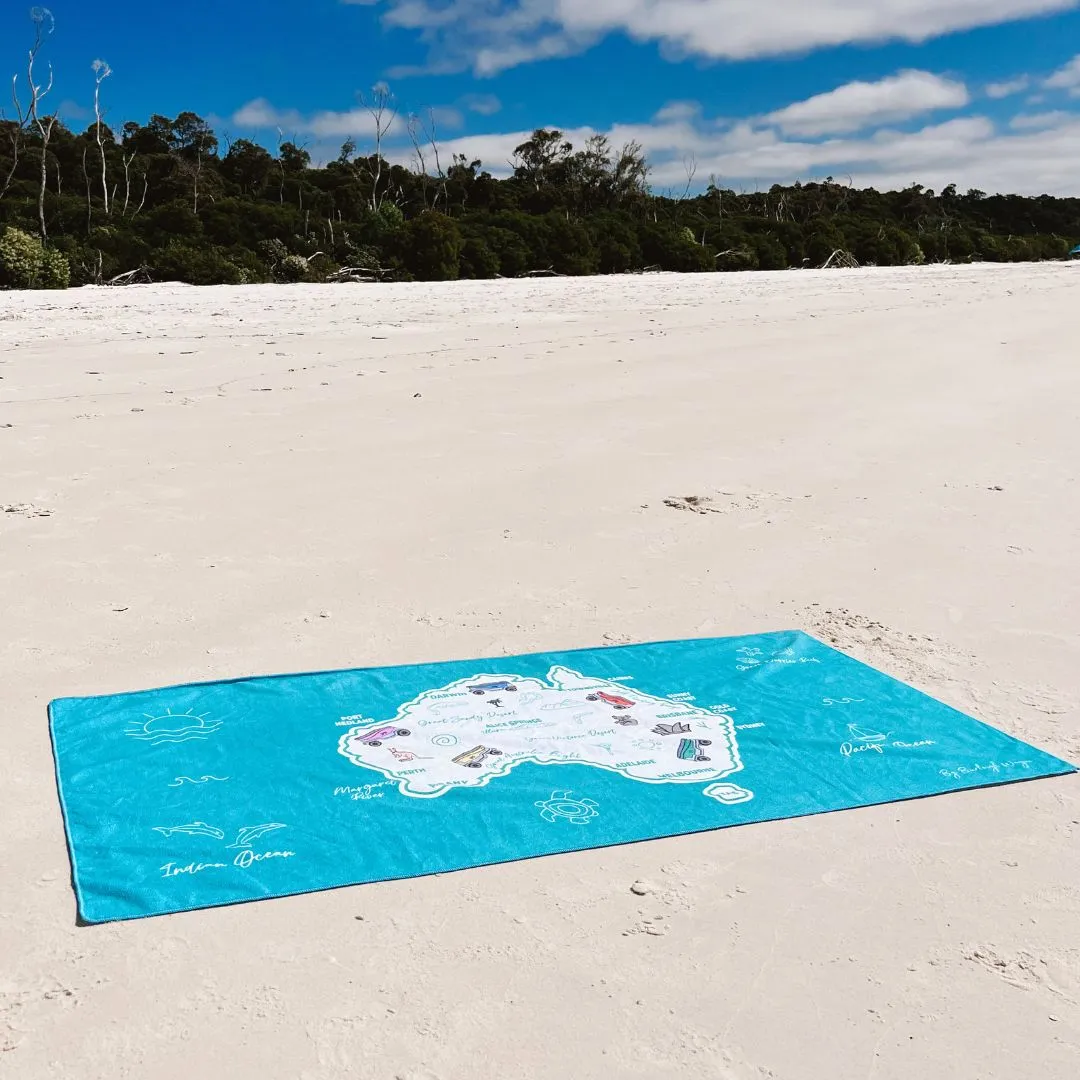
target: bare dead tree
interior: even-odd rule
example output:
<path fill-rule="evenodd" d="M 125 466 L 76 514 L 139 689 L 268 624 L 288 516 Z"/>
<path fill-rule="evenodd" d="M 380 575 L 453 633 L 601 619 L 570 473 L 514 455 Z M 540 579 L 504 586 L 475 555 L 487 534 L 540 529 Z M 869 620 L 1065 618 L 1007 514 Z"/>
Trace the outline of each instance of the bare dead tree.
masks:
<path fill-rule="evenodd" d="M 107 163 L 103 135 L 103 129 L 101 103 L 100 96 L 102 83 L 113 73 L 107 62 L 101 59 L 95 59 L 92 66 L 95 77 L 94 106 L 96 122 L 96 139 L 101 162 L 101 176 L 105 215 L 110 216 L 110 205 L 107 175 Z"/>
<path fill-rule="evenodd" d="M 15 118 L 11 123 L 8 131 L 11 150 L 11 166 L 0 187 L 0 201 L 4 198 L 12 183 L 19 166 L 24 134 L 27 123 L 27 118 L 21 106 L 17 91 L 18 83 L 18 74 L 12 77 L 12 99 L 15 109 Z M 5 119 L 0 112 L 0 120 Z"/>
<path fill-rule="evenodd" d="M 685 201 L 688 197 L 697 173 L 697 162 L 695 154 L 692 152 L 683 158 L 683 165 L 686 178 L 686 183 L 682 194 L 679 198 L 679 201 Z"/>
<path fill-rule="evenodd" d="M 131 190 L 130 179 L 130 167 L 136 156 L 136 152 L 132 151 L 130 155 L 124 154 L 121 155 L 123 164 L 125 189 L 123 206 L 122 211 L 122 216 L 126 217 L 130 201 Z"/>
<path fill-rule="evenodd" d="M 377 213 L 385 199 L 385 192 L 380 193 L 379 189 L 383 170 L 382 144 L 385 137 L 391 129 L 397 117 L 397 112 L 389 86 L 384 81 L 373 86 L 370 98 L 360 97 L 361 103 L 371 115 L 375 124 L 375 147 L 374 162 L 370 169 L 372 185 L 371 196 L 371 209 Z"/>
<path fill-rule="evenodd" d="M 196 216 L 198 215 L 199 197 L 199 182 L 202 170 L 202 151 L 200 147 L 197 151 L 197 159 L 193 177 L 193 211 Z"/>
<path fill-rule="evenodd" d="M 447 176 L 441 164 L 441 157 L 438 145 L 436 120 L 434 110 L 429 107 L 428 114 L 427 134 L 436 168 L 436 172 L 443 199 L 444 205 L 448 203 Z M 435 201 L 437 204 L 438 194 Z"/>
<path fill-rule="evenodd" d="M 283 129 L 277 127 L 278 137 L 277 144 L 278 152 L 276 160 L 279 172 L 279 203 L 283 205 L 284 201 L 285 175 L 284 164 L 282 160 L 282 147 L 285 141 Z"/>
<path fill-rule="evenodd" d="M 428 207 L 428 178 L 427 166 L 420 137 L 422 130 L 422 124 L 419 118 L 414 112 L 407 117 L 406 127 L 413 149 L 417 164 L 421 187 L 421 190 L 425 211 Z"/>
<path fill-rule="evenodd" d="M 144 209 L 148 191 L 148 176 L 144 171 L 143 175 L 144 185 L 140 203 L 132 215 L 133 219 L 136 215 Z"/>
<path fill-rule="evenodd" d="M 84 145 L 82 151 L 82 169 L 84 177 L 86 191 L 87 213 L 87 234 L 89 234 L 92 228 L 92 199 L 91 182 L 87 162 L 88 148 Z"/>
<path fill-rule="evenodd" d="M 54 31 L 54 18 L 47 8 L 35 7 L 30 10 L 30 17 L 35 26 L 34 42 L 29 52 L 26 76 L 29 98 L 28 106 L 23 110 L 17 91 L 17 81 L 13 86 L 13 98 L 23 126 L 36 128 L 41 142 L 40 180 L 38 202 L 39 227 L 43 244 L 47 239 L 47 227 L 45 215 L 45 196 L 47 185 L 48 146 L 57 121 L 57 114 L 43 115 L 42 102 L 52 90 L 54 83 L 53 69 L 50 63 L 48 83 L 44 86 L 37 84 L 35 76 L 35 66 L 46 37 Z"/>

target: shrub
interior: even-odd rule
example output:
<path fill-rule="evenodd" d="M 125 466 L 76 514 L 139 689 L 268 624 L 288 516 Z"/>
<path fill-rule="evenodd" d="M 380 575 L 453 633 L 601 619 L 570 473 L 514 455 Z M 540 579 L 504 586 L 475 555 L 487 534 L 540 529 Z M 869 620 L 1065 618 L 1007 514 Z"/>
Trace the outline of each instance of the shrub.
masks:
<path fill-rule="evenodd" d="M 498 273 L 505 277 L 516 277 L 531 269 L 529 248 L 517 233 L 506 228 L 494 227 L 486 227 L 483 234 L 484 241 L 495 254 L 499 262 Z"/>
<path fill-rule="evenodd" d="M 716 270 L 727 272 L 758 270 L 758 256 L 756 250 L 745 246 L 737 248 L 727 249 L 719 253 L 715 261 Z"/>
<path fill-rule="evenodd" d="M 71 282 L 71 270 L 68 260 L 61 252 L 47 248 L 42 253 L 39 287 L 45 289 L 67 289 Z"/>
<path fill-rule="evenodd" d="M 46 289 L 65 289 L 70 285 L 71 272 L 68 260 L 60 251 L 44 249 L 35 236 L 13 227 L 7 227 L 0 235 L 0 288 L 25 289 L 37 288 Z"/>
<path fill-rule="evenodd" d="M 783 270 L 787 268 L 787 258 L 785 249 L 775 237 L 760 234 L 754 238 L 753 247 L 757 257 L 758 270 Z"/>
<path fill-rule="evenodd" d="M 35 287 L 41 269 L 42 257 L 42 249 L 40 243 L 33 236 L 12 227 L 7 227 L 0 236 L 0 287 L 26 289 Z"/>
<path fill-rule="evenodd" d="M 578 221 L 567 219 L 563 214 L 554 213 L 547 215 L 548 235 L 548 255 L 556 272 L 569 275 L 588 275 L 596 272 L 600 262 L 600 253 L 594 246 L 588 229 Z"/>
<path fill-rule="evenodd" d="M 241 247 L 235 247 L 228 250 L 227 257 L 236 269 L 238 284 L 254 284 L 268 281 L 269 277 L 266 267 L 254 253 Z"/>
<path fill-rule="evenodd" d="M 714 259 L 707 250 L 691 240 L 682 231 L 663 225 L 651 224 L 644 227 L 641 232 L 643 257 L 648 265 L 658 265 L 665 270 L 683 272 L 698 272 L 714 269 Z"/>
<path fill-rule="evenodd" d="M 483 239 L 477 236 L 470 236 L 465 239 L 460 258 L 460 277 L 465 278 L 483 279 L 496 277 L 500 271 L 500 258 Z"/>
<path fill-rule="evenodd" d="M 306 259 L 302 256 L 294 254 L 290 254 L 282 258 L 276 267 L 275 276 L 278 281 L 289 283 L 297 283 L 306 281 L 309 277 L 309 265 Z"/>
<path fill-rule="evenodd" d="M 236 284 L 241 280 L 240 268 L 230 261 L 220 249 L 199 247 L 175 240 L 153 256 L 151 263 L 151 272 L 154 279 L 177 281 L 195 285 Z"/>
<path fill-rule="evenodd" d="M 384 201 L 380 206 L 377 212 L 382 224 L 385 229 L 394 230 L 401 229 L 405 222 L 404 214 L 400 207 L 389 201 Z"/>
<path fill-rule="evenodd" d="M 426 211 L 418 217 L 408 222 L 404 231 L 403 257 L 408 270 L 419 280 L 456 280 L 459 275 L 459 262 L 462 246 L 462 237 L 458 224 L 444 215 L 430 211 Z"/>
<path fill-rule="evenodd" d="M 631 223 L 623 217 L 614 215 L 604 215 L 596 218 L 589 223 L 598 257 L 598 268 L 601 273 L 608 274 L 621 273 L 642 266 L 641 248 L 636 230 Z"/>
<path fill-rule="evenodd" d="M 284 283 L 295 283 L 307 281 L 312 279 L 308 261 L 302 256 L 290 252 L 284 242 L 276 238 L 260 242 L 259 251 L 269 268 L 272 280 Z"/>
<path fill-rule="evenodd" d="M 830 222 L 826 221 L 816 226 L 807 245 L 807 255 L 812 266 L 818 267 L 827 262 L 834 252 L 845 248 L 846 243 L 844 235 Z"/>

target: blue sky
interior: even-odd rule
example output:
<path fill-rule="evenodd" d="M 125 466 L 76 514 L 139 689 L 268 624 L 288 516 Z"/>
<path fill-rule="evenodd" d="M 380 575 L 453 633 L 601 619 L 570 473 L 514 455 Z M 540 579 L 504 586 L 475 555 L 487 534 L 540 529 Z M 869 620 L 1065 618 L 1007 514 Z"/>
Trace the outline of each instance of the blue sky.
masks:
<path fill-rule="evenodd" d="M 318 161 L 332 156 L 347 135 L 368 147 L 372 124 L 357 96 L 386 80 L 402 116 L 433 110 L 442 149 L 480 157 L 493 172 L 505 171 L 514 146 L 535 126 L 559 126 L 577 142 L 599 130 L 618 143 L 637 138 L 649 152 L 656 189 L 704 185 L 712 176 L 736 189 L 832 175 L 884 188 L 917 182 L 1010 191 L 1080 194 L 1080 0 L 560 0 L 264 0 L 259 4 L 187 0 L 181 7 L 126 0 L 55 0 L 55 28 L 42 55 L 53 63 L 57 81 L 51 100 L 71 127 L 85 127 L 92 103 L 92 60 L 105 58 L 114 71 L 102 91 L 112 123 L 190 109 L 212 119 L 219 134 L 276 142 L 278 129 L 307 146 Z M 0 71 L 17 72 L 32 37 L 27 5 L 5 0 L 0 8 Z M 388 154 L 405 161 L 412 152 L 400 117 L 388 140 Z"/>

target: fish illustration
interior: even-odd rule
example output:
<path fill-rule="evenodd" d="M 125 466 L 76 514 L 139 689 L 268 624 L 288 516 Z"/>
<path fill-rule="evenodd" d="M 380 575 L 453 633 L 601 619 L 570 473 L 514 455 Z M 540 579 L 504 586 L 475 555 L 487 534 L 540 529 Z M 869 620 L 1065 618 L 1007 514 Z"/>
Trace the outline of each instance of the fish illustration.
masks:
<path fill-rule="evenodd" d="M 259 825 L 241 828 L 238 832 L 235 842 L 227 846 L 231 848 L 250 848 L 253 841 L 272 831 L 288 827 L 280 823 L 267 823 Z"/>
<path fill-rule="evenodd" d="M 177 833 L 191 835 L 209 836 L 219 840 L 224 839 L 224 832 L 201 821 L 197 821 L 188 824 L 172 827 L 154 827 L 154 830 L 167 837 Z"/>

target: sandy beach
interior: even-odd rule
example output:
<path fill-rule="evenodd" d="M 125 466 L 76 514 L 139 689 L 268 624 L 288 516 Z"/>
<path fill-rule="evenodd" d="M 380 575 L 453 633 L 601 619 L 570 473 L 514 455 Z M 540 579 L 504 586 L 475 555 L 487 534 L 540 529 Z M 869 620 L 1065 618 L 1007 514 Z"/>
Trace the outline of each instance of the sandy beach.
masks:
<path fill-rule="evenodd" d="M 192 1077 L 415 1080 L 912 1080 L 1068 1080 L 1080 1061 L 1080 781 L 1071 777 L 127 923 L 78 927 L 45 713 L 49 699 L 248 674 L 399 663 L 799 628 L 1045 750 L 1080 763 L 1080 367 L 1076 337 L 1080 265 L 1050 264 L 366 286 L 136 287 L 0 295 L 0 705 L 3 718 L 0 853 L 0 1074 L 13 1080 L 169 1080 Z"/>

